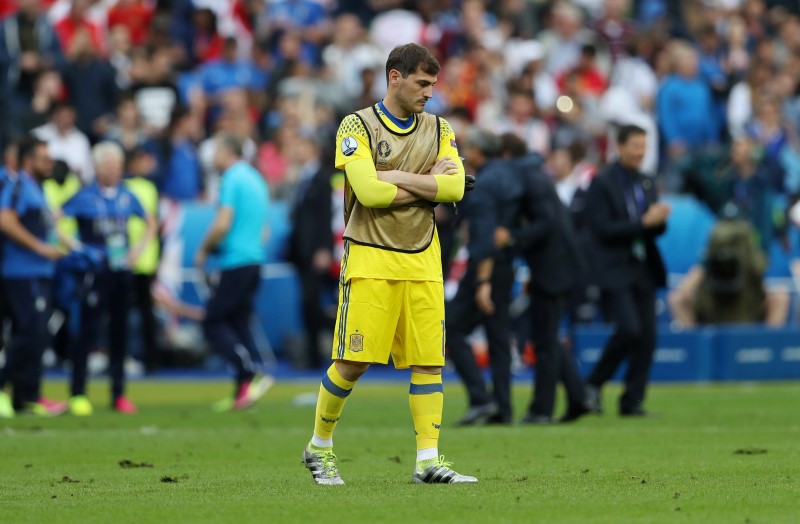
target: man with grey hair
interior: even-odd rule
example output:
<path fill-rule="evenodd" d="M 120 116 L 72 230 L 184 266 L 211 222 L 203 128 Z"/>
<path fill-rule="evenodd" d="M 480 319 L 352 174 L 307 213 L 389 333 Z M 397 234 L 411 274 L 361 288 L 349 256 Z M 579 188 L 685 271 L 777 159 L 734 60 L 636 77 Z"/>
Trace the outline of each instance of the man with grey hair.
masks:
<path fill-rule="evenodd" d="M 220 277 L 207 304 L 203 328 L 206 338 L 213 349 L 227 360 L 236 370 L 235 390 L 233 396 L 224 399 L 214 405 L 215 411 L 241 410 L 250 406 L 263 395 L 272 383 L 272 378 L 262 374 L 263 363 L 249 327 L 255 298 L 259 286 L 261 265 L 265 262 L 265 246 L 269 197 L 268 187 L 259 173 L 242 159 L 244 146 L 242 139 L 230 133 L 221 133 L 216 137 L 215 166 L 222 174 L 219 201 L 215 218 L 195 257 L 195 266 L 204 273 L 209 254 L 215 255 Z"/>
<path fill-rule="evenodd" d="M 108 335 L 109 369 L 112 385 L 112 408 L 119 413 L 134 414 L 138 409 L 124 394 L 124 362 L 127 351 L 127 322 L 131 281 L 131 265 L 137 261 L 145 246 L 153 239 L 156 232 L 156 218 L 148 215 L 134 195 L 121 183 L 124 164 L 124 153 L 118 144 L 106 141 L 93 146 L 92 153 L 96 174 L 96 182 L 78 192 L 62 208 L 63 215 L 76 218 L 79 239 L 71 241 L 73 250 L 96 253 L 101 263 L 85 273 L 82 283 L 78 332 L 71 351 L 73 364 L 70 405 L 72 415 L 87 416 L 92 414 L 93 408 L 86 395 L 87 365 L 89 351 L 98 345 L 101 326 L 108 315 L 109 324 Z M 148 227 L 145 234 L 137 245 L 129 246 L 128 221 L 133 215 L 145 219 Z"/>

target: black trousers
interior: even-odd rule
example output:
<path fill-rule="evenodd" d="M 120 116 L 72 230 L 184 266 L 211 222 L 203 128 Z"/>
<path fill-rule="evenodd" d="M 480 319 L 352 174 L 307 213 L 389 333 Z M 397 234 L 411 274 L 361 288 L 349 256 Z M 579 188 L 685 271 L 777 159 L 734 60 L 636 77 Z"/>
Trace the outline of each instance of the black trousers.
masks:
<path fill-rule="evenodd" d="M 302 310 L 306 336 L 306 361 L 307 367 L 316 369 L 321 367 L 324 362 L 328 362 L 328 357 L 323 361 L 319 346 L 320 333 L 326 328 L 333 329 L 333 320 L 325 312 L 322 306 L 321 296 L 326 286 L 331 283 L 331 279 L 328 275 L 322 274 L 307 268 L 300 270 L 299 275 L 302 297 Z"/>
<path fill-rule="evenodd" d="M 561 342 L 558 335 L 560 322 L 565 313 L 568 294 L 553 294 L 531 287 L 530 294 L 529 316 L 531 328 L 531 338 L 535 346 L 536 362 L 534 378 L 533 399 L 528 411 L 533 415 L 553 417 L 557 385 L 559 381 L 564 384 L 569 405 L 582 405 L 585 398 L 584 386 L 574 356 Z"/>
<path fill-rule="evenodd" d="M 260 265 L 250 265 L 222 271 L 218 282 L 212 291 L 212 295 L 206 306 L 206 315 L 202 325 L 206 338 L 213 349 L 233 366 L 236 372 L 237 389 L 242 384 L 252 379 L 263 364 L 261 356 L 255 344 L 250 328 L 250 321 L 252 316 L 254 300 L 260 283 Z"/>
<path fill-rule="evenodd" d="M 125 386 L 124 363 L 127 352 L 128 324 L 128 317 L 130 301 L 131 275 L 129 271 L 117 271 L 106 270 L 93 273 L 87 273 L 80 285 L 79 293 L 81 297 L 78 332 L 73 342 L 71 351 L 73 367 L 71 390 L 72 395 L 84 395 L 86 391 L 88 356 L 90 351 L 98 346 L 101 329 L 107 320 L 109 364 L 108 370 L 112 385 L 112 401 L 123 395 Z"/>
<path fill-rule="evenodd" d="M 51 311 L 52 280 L 48 278 L 13 278 L 5 280 L 5 290 L 7 303 L 12 321 L 12 337 L 6 349 L 6 363 L 4 368 L 0 369 L 0 389 L 10 382 L 13 387 L 13 403 L 16 408 L 22 408 L 26 403 L 35 402 L 39 400 L 42 372 L 42 355 L 49 342 L 47 326 Z"/>
<path fill-rule="evenodd" d="M 141 320 L 141 333 L 143 348 L 143 361 L 146 370 L 152 371 L 158 368 L 160 364 L 160 348 L 158 347 L 157 330 L 157 326 L 153 306 L 151 287 L 155 276 L 151 274 L 133 274 L 133 286 L 134 304 Z"/>
<path fill-rule="evenodd" d="M 446 327 L 448 354 L 467 390 L 470 406 L 475 407 L 494 401 L 498 404 L 501 418 L 510 421 L 512 414 L 510 389 L 511 385 L 510 315 L 509 310 L 514 273 L 510 262 L 502 262 L 495 265 L 492 277 L 492 297 L 495 307 L 494 315 L 488 316 L 479 310 L 475 301 L 476 285 L 474 268 L 470 267 L 462 280 L 456 295 L 446 307 Z M 488 346 L 492 383 L 492 395 L 488 390 L 467 338 L 478 325 L 483 325 L 486 331 Z"/>
<path fill-rule="evenodd" d="M 629 412 L 637 408 L 643 403 L 656 345 L 656 314 L 655 309 L 656 287 L 643 266 L 637 270 L 637 275 L 632 285 L 625 289 L 603 292 L 603 306 L 606 319 L 615 325 L 615 331 L 607 343 L 599 360 L 587 378 L 588 383 L 599 388 L 606 382 L 611 379 L 622 362 L 627 360 L 628 368 L 625 378 L 625 390 L 619 402 L 620 412 Z"/>

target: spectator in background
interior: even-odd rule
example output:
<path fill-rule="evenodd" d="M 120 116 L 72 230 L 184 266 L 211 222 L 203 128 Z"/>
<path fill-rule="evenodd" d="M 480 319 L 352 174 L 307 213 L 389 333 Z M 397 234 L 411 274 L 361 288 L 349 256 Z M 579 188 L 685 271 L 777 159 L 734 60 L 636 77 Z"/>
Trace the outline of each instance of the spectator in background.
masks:
<path fill-rule="evenodd" d="M 165 129 L 170 121 L 170 116 L 179 104 L 179 94 L 174 79 L 174 66 L 171 48 L 157 47 L 147 55 L 135 55 L 131 69 L 132 84 L 131 89 L 134 95 L 139 113 L 146 130 L 150 133 L 157 133 Z"/>
<path fill-rule="evenodd" d="M 301 54 L 304 61 L 308 63 L 319 64 L 320 45 L 331 35 L 331 25 L 322 6 L 313 0 L 274 0 L 266 4 L 261 15 L 260 26 L 260 32 L 276 42 L 283 32 L 292 32 L 297 34 L 301 41 Z"/>
<path fill-rule="evenodd" d="M 110 30 L 109 35 L 109 63 L 114 69 L 117 88 L 121 90 L 127 90 L 131 85 L 131 72 L 132 60 L 131 56 L 133 48 L 131 42 L 130 34 L 127 27 L 120 25 Z"/>
<path fill-rule="evenodd" d="M 288 152 L 290 145 L 298 136 L 298 131 L 296 126 L 284 125 L 274 130 L 272 138 L 268 137 L 259 147 L 257 164 L 259 169 L 263 176 L 270 186 L 279 185 L 285 180 L 289 165 Z"/>
<path fill-rule="evenodd" d="M 107 60 L 99 58 L 86 31 L 79 31 L 73 37 L 67 51 L 69 60 L 64 69 L 63 80 L 77 114 L 77 127 L 94 142 L 105 133 L 117 103 L 118 91 L 114 70 Z"/>
<path fill-rule="evenodd" d="M 672 160 L 677 160 L 705 146 L 717 144 L 719 137 L 719 125 L 709 116 L 715 114 L 710 88 L 699 74 L 697 52 L 686 43 L 676 42 L 672 48 L 673 73 L 669 75 L 663 83 L 658 95 L 657 112 L 662 134 Z"/>
<path fill-rule="evenodd" d="M 364 86 L 362 75 L 363 71 L 373 69 L 380 69 L 382 57 L 378 48 L 367 40 L 365 30 L 357 16 L 350 14 L 343 14 L 336 18 L 334 30 L 332 34 L 332 42 L 325 47 L 322 53 L 322 58 L 325 69 L 325 75 L 331 80 L 337 91 L 341 93 L 343 99 L 342 104 L 348 108 L 357 106 L 362 107 L 355 102 L 362 93 Z"/>
<path fill-rule="evenodd" d="M 540 42 L 533 40 L 520 42 L 510 43 L 506 46 L 505 58 L 507 70 L 506 74 L 510 78 L 517 78 L 520 87 L 530 89 L 534 96 L 537 107 L 544 116 L 549 116 L 555 108 L 555 104 L 559 93 L 555 79 L 545 70 L 544 49 Z"/>
<path fill-rule="evenodd" d="M 101 268 L 88 272 L 83 281 L 77 334 L 72 346 L 72 374 L 70 412 L 77 416 L 87 416 L 93 414 L 93 407 L 86 395 L 87 365 L 89 352 L 98 346 L 101 324 L 107 319 L 109 323 L 108 331 L 109 371 L 111 379 L 111 407 L 121 414 L 135 414 L 138 408 L 124 395 L 125 381 L 124 364 L 127 352 L 128 319 L 131 285 L 131 267 L 136 264 L 156 234 L 156 218 L 147 213 L 132 192 L 123 185 L 124 153 L 116 143 L 102 141 L 91 150 L 97 173 L 97 182 L 81 190 L 63 206 L 62 213 L 77 220 L 79 243 L 104 254 Z M 129 242 L 128 223 L 134 215 L 146 221 L 146 232 L 135 246 Z"/>
<path fill-rule="evenodd" d="M 54 28 L 60 42 L 62 49 L 67 50 L 71 49 L 73 44 L 73 40 L 79 33 L 86 33 L 93 48 L 95 53 L 100 56 L 105 56 L 106 52 L 106 45 L 104 32 L 102 27 L 91 21 L 87 15 L 88 11 L 91 6 L 91 0 L 72 0 L 70 10 L 68 15 L 57 23 Z"/>
<path fill-rule="evenodd" d="M 644 40 L 648 37 L 641 35 L 630 40 L 626 46 L 626 54 L 617 58 L 610 83 L 611 87 L 618 87 L 626 90 L 634 100 L 638 108 L 645 111 L 650 111 L 653 107 L 658 89 L 658 80 L 652 67 L 642 54 L 642 48 L 646 45 Z"/>
<path fill-rule="evenodd" d="M 25 104 L 17 107 L 11 123 L 12 127 L 11 137 L 20 137 L 28 133 L 33 129 L 47 124 L 53 107 L 60 98 L 63 90 L 62 79 L 57 71 L 50 69 L 45 69 L 38 74 L 34 82 L 34 91 L 30 104 Z"/>
<path fill-rule="evenodd" d="M 76 173 L 84 184 L 90 184 L 94 179 L 95 174 L 91 156 L 90 142 L 86 136 L 75 126 L 77 115 L 74 107 L 68 103 L 60 102 L 53 105 L 49 123 L 31 130 L 34 136 L 48 143 L 49 151 L 54 160 L 64 160 L 72 171 Z"/>
<path fill-rule="evenodd" d="M 590 44 L 582 46 L 579 59 L 577 65 L 568 72 L 562 73 L 557 79 L 557 84 L 561 92 L 565 91 L 566 80 L 569 75 L 574 75 L 577 83 L 577 88 L 583 96 L 598 98 L 606 89 L 607 83 L 606 79 L 602 72 L 595 66 L 595 61 L 597 52 L 594 46 Z"/>
<path fill-rule="evenodd" d="M 324 311 L 322 293 L 335 289 L 336 279 L 331 272 L 333 261 L 332 194 L 330 161 L 324 164 L 318 143 L 311 136 L 301 135 L 290 145 L 290 154 L 301 167 L 299 179 L 292 196 L 291 224 L 292 228 L 288 246 L 289 252 L 288 258 L 297 268 L 301 286 L 303 321 L 305 329 L 305 362 L 308 368 L 319 369 L 322 365 L 321 335 L 327 330 L 333 331 L 335 317 Z M 327 356 L 329 343 L 323 352 Z"/>
<path fill-rule="evenodd" d="M 42 71 L 51 68 L 59 68 L 63 63 L 63 55 L 59 41 L 50 22 L 40 10 L 40 0 L 19 0 L 19 10 L 17 14 L 6 17 L 0 24 L 0 141 L 8 130 L 9 118 L 17 114 L 17 110 L 26 107 L 33 94 L 35 77 Z"/>
<path fill-rule="evenodd" d="M 780 288 L 769 290 L 765 287 L 764 276 L 767 266 L 766 257 L 754 240 L 754 230 L 748 222 L 726 217 L 719 221 L 711 233 L 702 263 L 692 267 L 677 287 L 668 294 L 668 302 L 672 316 L 677 324 L 685 328 L 692 328 L 699 324 L 718 324 L 755 323 L 764 322 L 771 327 L 782 327 L 786 321 L 791 297 L 786 289 Z"/>
<path fill-rule="evenodd" d="M 267 77 L 265 72 L 256 67 L 252 61 L 238 58 L 237 41 L 234 37 L 225 38 L 221 56 L 217 59 L 209 61 L 203 66 L 199 74 L 204 94 L 209 98 L 211 103 L 216 103 L 219 96 L 227 90 L 236 88 L 248 90 L 253 93 L 263 91 L 267 84 Z"/>
<path fill-rule="evenodd" d="M 603 72 L 608 70 L 609 59 L 605 45 L 595 32 L 590 29 L 583 27 L 583 15 L 579 8 L 567 1 L 558 1 L 552 10 L 553 28 L 542 31 L 539 35 L 539 39 L 544 47 L 544 55 L 546 59 L 546 68 L 549 73 L 556 77 L 578 65 L 582 47 L 587 44 L 594 44 L 598 50 L 598 62 Z"/>
<path fill-rule="evenodd" d="M 161 196 L 178 201 L 191 201 L 200 197 L 203 190 L 202 175 L 200 163 L 194 141 L 197 131 L 197 124 L 193 115 L 187 110 L 183 108 L 177 108 L 172 114 L 170 122 L 163 137 L 154 144 L 157 163 L 157 171 L 154 178 Z"/>
<path fill-rule="evenodd" d="M 40 416 L 50 416 L 62 414 L 67 408 L 65 403 L 51 401 L 41 396 L 42 356 L 49 342 L 48 323 L 52 309 L 51 290 L 55 261 L 64 255 L 55 244 L 52 217 L 40 185 L 51 175 L 53 163 L 47 151 L 47 144 L 36 139 L 22 142 L 19 153 L 22 167 L 17 179 L 3 187 L 0 197 L 0 229 L 4 235 L 2 248 L 3 254 L 1 267 L 5 299 L 10 307 L 12 322 L 12 340 L 6 351 L 6 364 L 0 371 L 0 418 L 12 418 L 15 410 L 24 411 Z M 8 383 L 13 384 L 13 399 L 4 390 Z"/>
<path fill-rule="evenodd" d="M 783 210 L 776 214 L 775 186 L 783 181 L 782 170 L 778 164 L 765 156 L 763 151 L 756 148 L 753 140 L 747 137 L 742 137 L 735 140 L 731 149 L 729 166 L 725 168 L 712 187 L 708 194 L 717 194 L 720 199 L 717 203 L 711 203 L 711 209 L 721 215 L 735 215 L 749 222 L 757 233 L 760 247 L 765 253 L 769 253 L 774 238 L 784 236 Z M 780 221 L 776 223 L 776 217 L 780 217 Z"/>
<path fill-rule="evenodd" d="M 615 64 L 626 55 L 626 43 L 630 41 L 636 34 L 637 29 L 633 22 L 626 15 L 630 8 L 630 0 L 603 0 L 603 15 L 593 23 L 593 29 L 604 39 L 608 46 L 611 57 Z"/>
<path fill-rule="evenodd" d="M 115 117 L 108 125 L 106 134 L 102 139 L 114 142 L 120 145 L 126 154 L 126 156 L 135 152 L 140 148 L 149 145 L 149 138 L 145 133 L 139 115 L 135 99 L 132 94 L 127 94 L 122 96 L 117 105 L 115 113 Z"/>
<path fill-rule="evenodd" d="M 549 152 L 551 139 L 548 127 L 538 116 L 534 97 L 530 91 L 515 90 L 510 93 L 507 105 L 506 116 L 502 117 L 492 126 L 495 133 L 499 135 L 509 132 L 522 139 L 529 151 L 545 155 Z"/>
<path fill-rule="evenodd" d="M 760 99 L 764 94 L 765 86 L 769 85 L 773 77 L 772 65 L 764 63 L 755 63 L 750 69 L 746 79 L 735 84 L 731 90 L 727 102 L 727 118 L 729 134 L 736 139 L 746 133 L 746 127 L 753 115 L 753 108 L 757 106 Z"/>
<path fill-rule="evenodd" d="M 218 411 L 242 410 L 250 406 L 260 398 L 273 383 L 272 377 L 263 375 L 263 362 L 249 327 L 253 310 L 253 305 L 260 281 L 261 266 L 264 262 L 269 191 L 258 172 L 242 160 L 242 141 L 232 135 L 222 134 L 217 137 L 215 161 L 219 170 L 224 174 L 216 216 L 195 257 L 195 266 L 204 273 L 209 254 L 217 253 L 219 257 L 220 277 L 207 304 L 203 327 L 206 338 L 214 350 L 227 360 L 236 370 L 235 387 L 233 395 L 215 404 L 213 410 Z"/>
<path fill-rule="evenodd" d="M 119 26 L 125 27 L 128 30 L 133 44 L 138 46 L 146 43 L 146 42 L 155 11 L 155 3 L 148 0 L 117 0 L 115 4 L 108 10 L 108 21 L 107 25 L 109 33 Z"/>
<path fill-rule="evenodd" d="M 782 151 L 787 144 L 789 139 L 787 128 L 787 124 L 784 120 L 779 101 L 775 97 L 763 96 L 758 100 L 755 117 L 746 127 L 746 133 L 762 147 L 766 159 L 770 161 L 777 161 L 781 156 Z M 782 181 L 775 181 L 777 189 L 781 189 Z"/>
<path fill-rule="evenodd" d="M 216 13 L 208 8 L 200 8 L 193 11 L 192 18 L 194 23 L 192 30 L 193 38 L 190 58 L 192 64 L 200 64 L 209 62 L 217 59 L 222 55 L 224 42 L 222 36 L 218 30 Z"/>
<path fill-rule="evenodd" d="M 243 91 L 229 90 L 223 100 L 223 112 L 216 121 L 214 125 L 216 133 L 230 133 L 243 141 L 243 158 L 246 163 L 253 165 L 256 158 L 257 144 L 251 137 L 253 127 L 246 103 L 247 94 Z M 221 174 L 218 170 L 214 161 L 217 142 L 213 135 L 200 142 L 196 152 L 202 168 L 202 177 L 206 201 L 213 202 L 218 198 Z"/>

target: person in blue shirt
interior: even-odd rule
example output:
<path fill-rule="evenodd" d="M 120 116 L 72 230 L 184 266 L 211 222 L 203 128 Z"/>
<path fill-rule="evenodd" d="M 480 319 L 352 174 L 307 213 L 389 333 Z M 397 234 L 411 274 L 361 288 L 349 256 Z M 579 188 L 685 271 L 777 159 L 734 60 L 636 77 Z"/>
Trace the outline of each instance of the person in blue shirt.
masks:
<path fill-rule="evenodd" d="M 250 60 L 242 60 L 237 57 L 238 47 L 236 38 L 228 36 L 225 40 L 221 58 L 210 62 L 204 66 L 200 72 L 200 80 L 204 92 L 214 101 L 224 91 L 235 88 L 244 89 L 253 92 L 261 92 L 266 88 L 267 82 L 266 72 L 261 70 Z"/>
<path fill-rule="evenodd" d="M 5 185 L 16 179 L 18 167 L 18 143 L 14 141 L 8 141 L 3 148 L 3 167 L 0 167 L 0 195 Z M 10 308 L 5 297 L 4 285 L 2 277 L 0 274 L 0 328 L 2 328 L 10 319 Z M 0 351 L 1 353 L 6 344 L 5 336 L 5 329 L 0 329 Z M 4 235 L 0 231 L 0 262 L 2 259 L 2 252 Z"/>
<path fill-rule="evenodd" d="M 66 410 L 66 404 L 50 401 L 41 397 L 42 355 L 49 341 L 47 326 L 51 310 L 51 288 L 55 261 L 63 256 L 62 251 L 50 241 L 54 238 L 54 221 L 45 199 L 41 185 L 51 173 L 53 164 L 45 142 L 32 139 L 21 143 L 19 153 L 22 160 L 22 169 L 15 179 L 8 179 L 0 194 L 0 227 L 3 233 L 3 256 L 0 270 L 4 283 L 5 298 L 10 306 L 12 321 L 12 340 L 7 350 L 6 365 L 0 372 L 0 417 L 8 418 L 14 415 L 14 408 L 29 411 L 37 415 L 47 416 L 60 414 Z M 13 385 L 13 399 L 3 390 L 9 382 Z"/>
<path fill-rule="evenodd" d="M 218 135 L 214 161 L 219 171 L 223 173 L 218 208 L 215 218 L 195 257 L 195 265 L 201 272 L 205 271 L 209 254 L 216 254 L 221 276 L 207 304 L 203 330 L 210 345 L 236 369 L 236 386 L 234 396 L 215 404 L 214 409 L 220 411 L 243 409 L 253 404 L 272 385 L 272 378 L 261 374 L 262 360 L 249 327 L 256 293 L 260 282 L 260 269 L 265 260 L 265 238 L 269 200 L 268 187 L 258 171 L 242 160 L 243 142 L 236 136 L 225 133 Z"/>
<path fill-rule="evenodd" d="M 203 191 L 201 166 L 193 140 L 194 126 L 193 117 L 187 109 L 181 107 L 174 110 L 164 137 L 160 140 L 150 144 L 146 150 L 154 155 L 157 161 L 157 167 L 152 180 L 156 185 L 160 196 L 177 201 L 190 201 L 199 198 Z"/>
<path fill-rule="evenodd" d="M 155 218 L 147 214 L 132 192 L 121 183 L 124 164 L 124 154 L 120 146 L 112 142 L 102 142 L 94 146 L 92 153 L 96 169 L 96 182 L 80 191 L 62 206 L 62 214 L 76 218 L 79 244 L 104 253 L 104 262 L 101 269 L 92 269 L 85 273 L 82 285 L 78 332 L 71 351 L 73 363 L 70 410 L 74 415 L 83 416 L 91 415 L 94 409 L 85 394 L 86 387 L 88 352 L 97 345 L 100 327 L 107 316 L 109 323 L 108 333 L 109 371 L 112 383 L 112 406 L 115 411 L 130 415 L 137 411 L 136 406 L 124 396 L 124 364 L 127 348 L 127 320 L 129 308 L 130 287 L 132 279 L 130 268 L 156 233 Z M 147 231 L 137 246 L 130 246 L 128 239 L 128 219 L 136 215 L 147 221 Z"/>

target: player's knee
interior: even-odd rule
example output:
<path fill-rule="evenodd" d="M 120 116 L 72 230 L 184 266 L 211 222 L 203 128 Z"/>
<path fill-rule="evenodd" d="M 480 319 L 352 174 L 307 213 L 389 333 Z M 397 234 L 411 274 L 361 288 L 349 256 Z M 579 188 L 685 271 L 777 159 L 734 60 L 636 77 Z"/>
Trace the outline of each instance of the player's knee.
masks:
<path fill-rule="evenodd" d="M 411 371 L 414 373 L 436 375 L 442 374 L 442 367 L 438 366 L 411 366 Z"/>
<path fill-rule="evenodd" d="M 356 381 L 366 372 L 370 365 L 369 363 L 341 360 L 336 360 L 336 369 L 342 378 L 349 381 L 354 382 Z"/>

